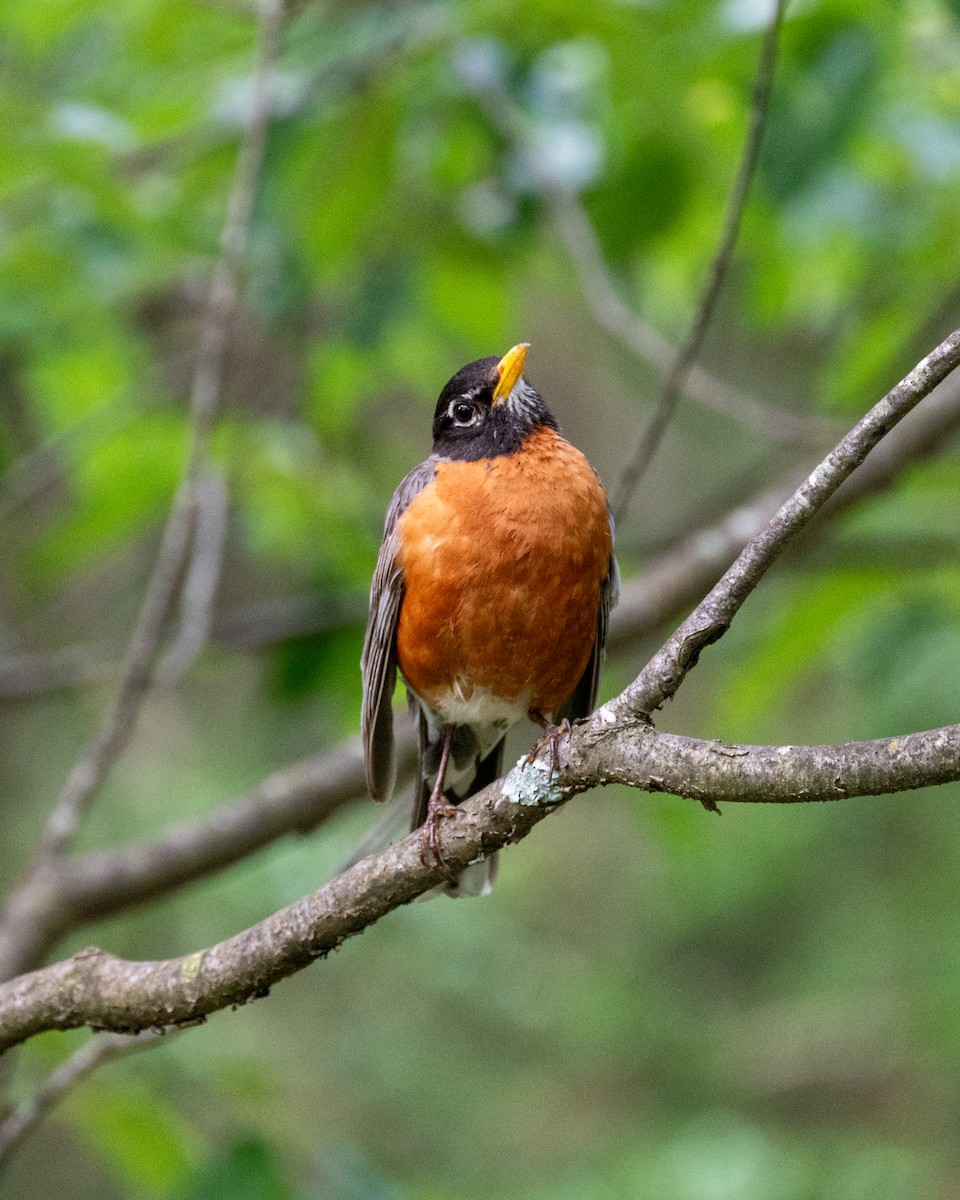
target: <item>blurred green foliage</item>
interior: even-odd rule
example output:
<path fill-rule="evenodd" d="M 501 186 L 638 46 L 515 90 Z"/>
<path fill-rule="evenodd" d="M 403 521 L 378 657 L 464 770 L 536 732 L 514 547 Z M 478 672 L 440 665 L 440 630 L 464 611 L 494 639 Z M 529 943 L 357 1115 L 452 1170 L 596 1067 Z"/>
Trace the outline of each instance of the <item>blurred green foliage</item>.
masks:
<path fill-rule="evenodd" d="M 609 792 L 582 798 L 507 857 L 496 895 L 477 904 L 422 904 L 397 914 L 261 1002 L 93 1076 L 24 1148 L 0 1192 L 14 1199 L 323 1200 L 927 1200 L 960 1191 L 960 972 L 954 951 L 960 871 L 956 789 L 809 810 L 726 809 L 721 821 L 682 801 Z M 435 394 L 462 363 L 531 340 L 529 375 L 610 484 L 622 468 L 658 381 L 597 330 L 544 207 L 532 163 L 492 125 L 479 94 L 492 86 L 511 97 L 554 184 L 581 194 L 625 298 L 658 329 L 680 338 L 715 242 L 741 145 L 766 6 L 749 0 L 558 0 L 332 4 L 303 0 L 290 18 L 271 90 L 274 115 L 215 453 L 229 480 L 231 508 L 216 638 L 189 681 L 150 703 L 137 738 L 83 831 L 87 847 L 134 839 L 211 808 L 276 768 L 356 730 L 364 595 L 392 487 L 426 453 Z M 251 110 L 254 19 L 244 6 L 195 0 L 53 0 L 0 6 L 0 667 L 70 650 L 85 667 L 83 686 L 0 695 L 0 870 L 15 879 L 74 754 L 102 710 L 181 464 L 191 366 L 237 144 Z M 808 0 L 787 19 L 769 130 L 723 305 L 703 358 L 716 375 L 783 407 L 853 420 L 960 319 L 957 218 L 960 207 L 960 5 L 932 0 Z M 699 736 L 793 742 L 875 736 L 957 720 L 960 703 L 960 460 L 953 449 L 826 533 L 775 573 L 663 719 Z M 284 842 L 219 878 L 72 938 L 138 957 L 171 955 L 217 940 L 314 888 L 345 859 L 373 814 L 361 803 L 307 839 Z M 718 495 L 746 495 L 800 457 L 686 404 L 618 537 L 626 576 L 641 570 L 652 549 L 715 515 Z M 39 1038 L 19 1058 L 13 1091 L 24 1096 L 82 1037 Z M 608 667 L 607 693 L 632 677 L 646 646 Z"/>

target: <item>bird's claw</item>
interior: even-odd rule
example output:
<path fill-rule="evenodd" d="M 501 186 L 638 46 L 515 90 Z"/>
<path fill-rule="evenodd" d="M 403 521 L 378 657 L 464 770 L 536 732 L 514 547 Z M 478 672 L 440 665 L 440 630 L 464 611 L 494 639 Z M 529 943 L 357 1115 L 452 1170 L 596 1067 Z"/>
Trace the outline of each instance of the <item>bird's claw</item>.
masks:
<path fill-rule="evenodd" d="M 450 882 L 455 882 L 457 877 L 444 856 L 440 841 L 440 831 L 441 821 L 457 814 L 457 808 L 449 803 L 442 793 L 430 798 L 427 816 L 421 828 L 420 849 L 420 859 L 425 867 L 439 869 Z"/>
<path fill-rule="evenodd" d="M 536 759 L 542 750 L 549 745 L 551 753 L 551 775 L 557 775 L 560 769 L 559 750 L 559 743 L 561 738 L 570 734 L 572 728 L 568 719 L 564 718 L 559 724 L 546 724 L 543 733 L 534 744 L 521 764 L 521 769 L 524 769 Z"/>

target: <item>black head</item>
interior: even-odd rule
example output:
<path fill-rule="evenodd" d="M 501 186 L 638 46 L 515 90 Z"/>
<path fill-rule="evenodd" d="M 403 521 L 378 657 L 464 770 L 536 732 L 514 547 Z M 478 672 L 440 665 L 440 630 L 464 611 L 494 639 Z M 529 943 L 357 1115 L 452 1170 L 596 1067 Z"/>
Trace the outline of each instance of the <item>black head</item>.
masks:
<path fill-rule="evenodd" d="M 443 459 L 469 461 L 513 453 L 534 429 L 545 426 L 556 430 L 557 423 L 538 394 L 521 376 L 528 344 L 519 344 L 501 358 L 493 356 L 475 361 L 462 368 L 451 378 L 440 394 L 433 423 L 434 453 Z"/>

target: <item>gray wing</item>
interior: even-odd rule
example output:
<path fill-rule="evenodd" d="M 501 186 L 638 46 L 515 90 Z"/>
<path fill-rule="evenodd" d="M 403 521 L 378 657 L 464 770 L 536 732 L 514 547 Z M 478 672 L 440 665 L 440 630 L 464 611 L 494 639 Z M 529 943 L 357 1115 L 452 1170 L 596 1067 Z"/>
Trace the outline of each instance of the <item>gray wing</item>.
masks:
<path fill-rule="evenodd" d="M 577 720 L 591 714 L 595 707 L 610 611 L 617 605 L 620 592 L 620 572 L 615 556 L 611 554 L 607 574 L 601 589 L 594 646 L 583 675 L 570 697 L 556 717 Z M 611 531 L 614 526 L 611 518 Z"/>
<path fill-rule="evenodd" d="M 399 541 L 396 527 L 399 518 L 417 494 L 432 482 L 435 474 L 436 461 L 432 456 L 410 472 L 397 488 L 387 512 L 383 540 L 379 553 L 371 587 L 368 619 L 361 661 L 363 691 L 361 724 L 367 786 L 372 799 L 386 801 L 392 793 L 395 777 L 392 699 L 396 682 L 396 632 L 405 585 L 398 559 Z"/>

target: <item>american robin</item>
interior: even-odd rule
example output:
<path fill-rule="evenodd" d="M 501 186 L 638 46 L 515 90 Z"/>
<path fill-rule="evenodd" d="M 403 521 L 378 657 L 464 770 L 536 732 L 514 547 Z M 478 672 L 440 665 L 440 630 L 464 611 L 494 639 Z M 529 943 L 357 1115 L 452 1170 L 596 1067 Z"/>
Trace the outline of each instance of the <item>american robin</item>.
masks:
<path fill-rule="evenodd" d="M 419 723 L 419 755 L 412 828 L 424 827 L 424 856 L 445 867 L 437 840 L 440 819 L 500 775 L 506 732 L 526 716 L 546 730 L 534 753 L 549 741 L 556 767 L 557 739 L 567 721 L 587 715 L 594 707 L 608 614 L 616 600 L 619 581 L 605 489 L 584 455 L 561 436 L 556 420 L 522 374 L 529 344 L 521 343 L 501 358 L 483 358 L 460 369 L 441 391 L 433 422 L 434 451 L 399 484 L 389 507 L 373 581 L 361 667 L 363 679 L 362 725 L 367 785 L 374 800 L 388 800 L 395 782 L 392 699 L 399 666 Z M 448 879 L 448 895 L 487 892 L 496 869 L 493 857 Z"/>

